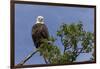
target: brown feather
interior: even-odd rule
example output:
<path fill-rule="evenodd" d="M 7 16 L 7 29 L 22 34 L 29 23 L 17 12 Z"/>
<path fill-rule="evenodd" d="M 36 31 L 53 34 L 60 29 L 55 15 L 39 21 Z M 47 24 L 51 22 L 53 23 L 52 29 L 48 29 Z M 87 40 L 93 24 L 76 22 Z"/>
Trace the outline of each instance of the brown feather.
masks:
<path fill-rule="evenodd" d="M 41 23 L 33 25 L 32 30 L 32 37 L 35 47 L 38 48 L 41 44 L 41 39 L 48 39 L 49 35 L 48 33 L 48 29 L 45 24 L 39 24 Z"/>

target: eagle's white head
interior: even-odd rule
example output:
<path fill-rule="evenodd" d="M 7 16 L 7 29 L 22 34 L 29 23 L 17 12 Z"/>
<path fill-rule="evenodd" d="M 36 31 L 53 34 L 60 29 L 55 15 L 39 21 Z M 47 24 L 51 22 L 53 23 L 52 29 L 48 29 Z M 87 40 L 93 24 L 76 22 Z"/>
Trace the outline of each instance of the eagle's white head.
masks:
<path fill-rule="evenodd" d="M 37 20 L 36 23 L 36 24 L 39 23 L 44 24 L 44 17 L 42 16 L 38 16 L 36 20 Z"/>

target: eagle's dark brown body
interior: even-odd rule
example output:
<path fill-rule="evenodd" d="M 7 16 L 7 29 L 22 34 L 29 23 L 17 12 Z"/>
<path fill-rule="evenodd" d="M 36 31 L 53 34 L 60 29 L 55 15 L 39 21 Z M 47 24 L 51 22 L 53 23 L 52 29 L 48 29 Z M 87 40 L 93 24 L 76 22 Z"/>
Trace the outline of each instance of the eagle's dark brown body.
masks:
<path fill-rule="evenodd" d="M 48 39 L 49 36 L 48 31 L 48 30 L 45 24 L 38 23 L 34 25 L 33 24 L 32 31 L 32 37 L 34 44 L 36 48 L 40 47 L 41 43 L 41 39 Z"/>

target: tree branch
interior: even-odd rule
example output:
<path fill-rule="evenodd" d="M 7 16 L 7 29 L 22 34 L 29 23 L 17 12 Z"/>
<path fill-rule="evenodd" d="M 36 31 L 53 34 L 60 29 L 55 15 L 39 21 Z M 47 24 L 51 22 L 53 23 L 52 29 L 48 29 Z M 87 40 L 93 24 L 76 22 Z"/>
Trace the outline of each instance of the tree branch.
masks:
<path fill-rule="evenodd" d="M 76 57 L 79 56 L 80 53 L 82 52 L 83 48 L 81 48 L 80 52 L 76 52 L 78 53 L 76 56 Z"/>
<path fill-rule="evenodd" d="M 45 63 L 48 64 L 48 62 L 45 57 L 46 56 L 43 56 Z"/>
<path fill-rule="evenodd" d="M 18 65 L 17 63 L 18 67 L 20 65 L 22 65 L 27 61 L 35 54 L 40 50 L 36 50 L 36 51 L 31 53 L 26 57 L 24 58 L 26 59 L 22 60 Z"/>
<path fill-rule="evenodd" d="M 64 45 L 63 40 L 63 35 L 61 35 L 61 41 L 62 45 Z M 64 54 L 66 50 L 66 46 L 64 46 L 64 50 L 63 52 Z"/>
<path fill-rule="evenodd" d="M 64 49 L 63 53 L 65 53 L 66 49 L 66 47 L 64 47 Z"/>

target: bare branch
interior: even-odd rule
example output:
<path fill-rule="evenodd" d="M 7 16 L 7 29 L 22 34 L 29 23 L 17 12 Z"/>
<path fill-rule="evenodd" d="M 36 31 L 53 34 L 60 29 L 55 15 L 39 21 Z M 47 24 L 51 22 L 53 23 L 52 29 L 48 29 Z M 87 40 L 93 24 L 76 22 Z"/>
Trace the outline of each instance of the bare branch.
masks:
<path fill-rule="evenodd" d="M 80 55 L 79 54 L 83 51 L 83 49 L 82 47 L 79 53 L 78 51 L 76 57 Z"/>
<path fill-rule="evenodd" d="M 45 57 L 46 56 L 43 56 L 45 63 L 48 64 L 48 62 Z"/>
<path fill-rule="evenodd" d="M 27 61 L 35 54 L 40 50 L 36 50 L 36 51 L 31 53 L 26 57 L 25 58 L 25 59 L 21 61 L 18 65 L 19 66 L 20 65 L 21 66 L 22 65 Z"/>

